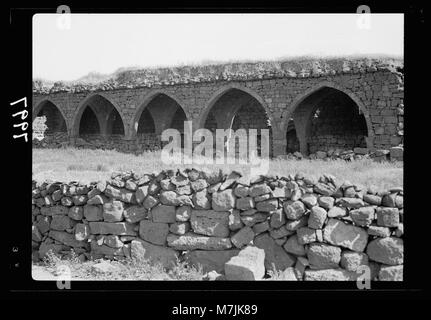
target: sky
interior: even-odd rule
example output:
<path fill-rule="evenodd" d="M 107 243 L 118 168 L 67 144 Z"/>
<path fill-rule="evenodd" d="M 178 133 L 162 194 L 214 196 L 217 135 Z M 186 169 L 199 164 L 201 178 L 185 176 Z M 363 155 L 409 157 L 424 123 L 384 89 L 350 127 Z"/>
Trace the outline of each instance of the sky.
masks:
<path fill-rule="evenodd" d="M 63 80 L 75 80 L 92 72 L 107 74 L 111 73 L 122 67 L 150 67 L 194 64 L 210 60 L 223 62 L 242 60 L 267 60 L 307 55 L 330 56 L 376 54 L 403 56 L 404 24 L 402 14 L 371 14 L 369 18 L 355 14 L 181 14 L 73 14 L 68 16 L 55 14 L 37 14 L 33 16 L 33 78 L 41 78 L 54 81 Z"/>

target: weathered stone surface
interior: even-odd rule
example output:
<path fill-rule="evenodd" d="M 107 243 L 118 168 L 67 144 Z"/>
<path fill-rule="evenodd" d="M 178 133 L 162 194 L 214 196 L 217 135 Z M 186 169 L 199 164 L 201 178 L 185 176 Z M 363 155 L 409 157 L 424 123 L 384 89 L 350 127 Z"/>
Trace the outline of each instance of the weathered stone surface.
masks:
<path fill-rule="evenodd" d="M 181 222 L 185 222 L 189 220 L 191 215 L 192 209 L 190 206 L 180 206 L 182 207 L 177 207 L 176 210 L 175 214 L 176 216 L 176 220 Z"/>
<path fill-rule="evenodd" d="M 302 195 L 301 200 L 307 208 L 311 209 L 312 207 L 317 205 L 317 196 L 313 194 L 309 193 L 305 193 L 307 194 Z"/>
<path fill-rule="evenodd" d="M 259 280 L 263 278 L 265 274 L 265 269 L 264 264 L 265 254 L 264 250 L 255 247 L 249 246 L 239 252 L 236 256 L 232 257 L 229 261 L 225 263 L 225 267 L 224 269 L 227 280 Z"/>
<path fill-rule="evenodd" d="M 229 236 L 229 212 L 220 212 L 212 210 L 192 210 L 191 216 L 190 220 L 192 228 L 195 233 L 211 236 L 214 236 L 224 238 Z"/>
<path fill-rule="evenodd" d="M 119 248 L 123 247 L 124 244 L 123 243 L 119 238 L 118 236 L 114 235 L 106 235 L 105 237 L 104 235 L 104 239 L 103 243 L 109 247 L 114 248 Z"/>
<path fill-rule="evenodd" d="M 245 227 L 241 229 L 231 237 L 231 241 L 234 245 L 235 247 L 240 248 L 240 249 L 249 244 L 253 240 L 255 235 L 251 227 Z"/>
<path fill-rule="evenodd" d="M 390 229 L 387 227 L 383 227 L 372 225 L 370 225 L 367 230 L 368 234 L 372 236 L 385 237 L 389 237 L 391 233 Z"/>
<path fill-rule="evenodd" d="M 237 185 L 234 190 L 234 192 L 235 196 L 240 197 L 247 197 L 249 194 L 249 187 L 241 185 Z"/>
<path fill-rule="evenodd" d="M 280 209 L 271 214 L 270 221 L 270 226 L 273 228 L 278 228 L 282 226 L 286 223 L 286 218 L 284 212 L 283 214 L 283 210 Z"/>
<path fill-rule="evenodd" d="M 285 226 L 286 229 L 290 231 L 295 231 L 302 227 L 306 226 L 308 223 L 308 216 L 303 216 L 303 217 L 297 220 L 287 220 Z"/>
<path fill-rule="evenodd" d="M 231 231 L 234 231 L 242 228 L 244 225 L 241 220 L 241 218 L 240 214 L 238 210 L 232 210 L 232 213 L 229 214 L 229 219 L 228 217 L 229 222 L 228 226 Z"/>
<path fill-rule="evenodd" d="M 259 184 L 257 184 L 250 187 L 249 191 L 249 195 L 254 198 L 255 197 L 265 194 L 271 193 L 271 189 L 267 184 L 263 183 Z"/>
<path fill-rule="evenodd" d="M 102 221 L 103 219 L 103 212 L 101 206 L 85 205 L 83 211 L 84 216 L 87 220 L 88 221 Z"/>
<path fill-rule="evenodd" d="M 382 265 L 382 267 L 380 268 L 378 277 L 380 281 L 403 281 L 403 265 L 391 266 Z"/>
<path fill-rule="evenodd" d="M 309 269 L 304 271 L 304 280 L 307 281 L 355 281 L 358 276 L 356 273 L 341 269 L 331 269 L 315 270 Z"/>
<path fill-rule="evenodd" d="M 228 189 L 223 191 L 213 193 L 212 196 L 212 206 L 213 210 L 218 211 L 227 211 L 231 209 L 235 208 L 235 197 L 233 193 L 232 189 Z"/>
<path fill-rule="evenodd" d="M 204 179 L 199 179 L 192 182 L 191 183 L 191 188 L 196 192 L 200 191 L 208 187 L 208 184 L 206 180 Z"/>
<path fill-rule="evenodd" d="M 364 194 L 363 196 L 363 200 L 369 204 L 372 205 L 377 205 L 377 206 L 381 205 L 381 200 L 383 199 L 379 196 L 370 194 Z"/>
<path fill-rule="evenodd" d="M 296 201 L 292 202 L 290 201 L 286 201 L 288 202 L 284 202 L 283 207 L 287 218 L 291 220 L 297 220 L 301 218 L 304 214 L 305 213 L 305 209 L 304 204 L 300 201 Z"/>
<path fill-rule="evenodd" d="M 148 195 L 148 185 L 146 185 L 138 187 L 135 193 L 135 196 L 137 203 L 142 204 L 145 199 Z"/>
<path fill-rule="evenodd" d="M 228 188 L 234 184 L 236 180 L 238 180 L 241 176 L 242 175 L 237 172 L 233 171 L 226 177 L 226 179 L 221 185 L 219 189 L 221 191 L 222 191 Z"/>
<path fill-rule="evenodd" d="M 126 221 L 130 223 L 136 223 L 144 219 L 147 215 L 147 211 L 144 207 L 136 206 L 130 206 L 123 211 L 123 215 Z"/>
<path fill-rule="evenodd" d="M 274 239 L 279 239 L 284 237 L 289 236 L 293 234 L 293 232 L 288 230 L 283 226 L 277 229 L 271 229 L 269 235 Z"/>
<path fill-rule="evenodd" d="M 236 201 L 236 208 L 240 210 L 248 210 L 254 208 L 254 201 L 252 197 L 244 197 L 242 198 L 238 198 Z"/>
<path fill-rule="evenodd" d="M 342 252 L 340 264 L 342 268 L 347 270 L 350 271 L 356 271 L 359 267 L 364 266 L 368 266 L 368 257 L 365 253 L 361 253 L 347 250 Z"/>
<path fill-rule="evenodd" d="M 268 221 L 263 221 L 265 222 L 258 223 L 252 226 L 253 231 L 256 235 L 264 232 L 268 230 L 269 230 L 270 227 Z"/>
<path fill-rule="evenodd" d="M 147 260 L 154 264 L 159 263 L 165 268 L 169 269 L 173 267 L 177 261 L 178 253 L 176 250 L 162 246 L 155 245 L 146 241 L 140 239 L 136 239 L 131 242 L 131 257 L 138 260 L 142 259 Z"/>
<path fill-rule="evenodd" d="M 148 210 L 150 209 L 159 203 L 159 200 L 150 195 L 148 195 L 143 202 L 143 206 Z"/>
<path fill-rule="evenodd" d="M 139 236 L 143 239 L 151 243 L 158 245 L 165 245 L 167 236 L 169 232 L 169 225 L 165 223 L 154 222 L 147 220 L 141 220 L 139 227 Z"/>
<path fill-rule="evenodd" d="M 189 222 L 179 222 L 175 223 L 174 223 L 169 226 L 169 231 L 172 233 L 179 235 L 183 235 L 190 231 L 191 227 Z"/>
<path fill-rule="evenodd" d="M 254 245 L 259 248 L 263 249 L 265 252 L 265 267 L 267 270 L 271 270 L 274 268 L 277 270 L 284 270 L 288 267 L 294 266 L 295 261 L 294 257 L 289 254 L 280 246 L 275 243 L 274 239 L 269 236 L 267 233 L 256 236 L 254 240 Z"/>
<path fill-rule="evenodd" d="M 358 209 L 352 210 L 349 211 L 350 216 L 356 225 L 361 226 L 369 226 L 372 222 L 373 221 L 375 212 L 374 207 L 363 207 Z"/>
<path fill-rule="evenodd" d="M 197 192 L 192 196 L 192 200 L 195 209 L 210 209 L 211 207 L 211 199 L 208 194 L 206 189 L 203 190 L 198 192 Z"/>
<path fill-rule="evenodd" d="M 395 193 L 389 193 L 391 194 L 387 194 L 382 197 L 382 206 L 389 207 L 396 207 L 396 198 L 397 194 Z"/>
<path fill-rule="evenodd" d="M 215 250 L 211 251 L 203 250 L 198 250 L 190 251 L 185 254 L 185 259 L 188 263 L 197 267 L 200 265 L 205 273 L 209 272 L 214 270 L 219 273 L 224 273 L 224 267 L 225 263 L 229 261 L 233 257 L 237 255 L 241 251 L 237 249 L 232 249 L 230 250 Z"/>
<path fill-rule="evenodd" d="M 123 213 L 124 209 L 123 206 L 123 202 L 115 200 L 112 201 L 104 204 L 103 207 L 103 217 L 104 221 L 109 222 L 119 222 L 123 220 Z"/>
<path fill-rule="evenodd" d="M 174 223 L 176 220 L 176 209 L 174 206 L 164 205 L 160 205 L 156 206 L 151 209 L 152 222 L 169 223 Z"/>
<path fill-rule="evenodd" d="M 45 216 L 40 216 L 35 224 L 35 225 L 39 231 L 39 232 L 43 234 L 49 231 L 50 227 L 50 219 L 52 218 Z"/>
<path fill-rule="evenodd" d="M 292 235 L 294 236 L 289 237 L 283 247 L 286 251 L 286 252 L 299 256 L 303 256 L 306 254 L 305 249 L 303 245 L 299 243 L 297 235 Z"/>
<path fill-rule="evenodd" d="M 321 183 L 319 182 L 314 185 L 313 190 L 315 193 L 320 194 L 326 196 L 331 196 L 335 192 L 335 188 L 334 187 L 327 184 Z"/>
<path fill-rule="evenodd" d="M 83 241 L 88 239 L 90 235 L 90 229 L 88 225 L 80 223 L 78 223 L 75 228 L 75 239 L 79 241 Z"/>
<path fill-rule="evenodd" d="M 74 223 L 72 219 L 71 219 L 67 216 L 59 215 L 55 215 L 57 216 L 53 216 L 50 227 L 51 229 L 61 231 L 72 228 L 74 225 Z"/>
<path fill-rule="evenodd" d="M 341 257 L 341 249 L 338 247 L 326 244 L 320 243 L 313 243 L 309 245 L 307 252 L 307 257 L 310 264 L 311 268 L 316 269 L 327 269 L 338 268 Z"/>
<path fill-rule="evenodd" d="M 126 203 L 132 203 L 136 201 L 135 194 L 135 193 L 131 191 L 124 188 L 119 189 L 112 186 L 113 185 L 107 185 L 106 188 L 104 192 L 107 196 L 117 200 L 120 200 Z"/>
<path fill-rule="evenodd" d="M 264 212 L 271 212 L 277 210 L 278 206 L 278 200 L 276 199 L 270 199 L 260 202 L 259 201 L 256 205 L 256 209 L 259 211 Z"/>
<path fill-rule="evenodd" d="M 361 207 L 365 206 L 365 204 L 363 200 L 359 198 L 351 198 L 343 197 L 345 198 L 340 198 L 339 201 L 340 206 L 348 208 L 356 209 Z"/>
<path fill-rule="evenodd" d="M 342 217 L 348 214 L 346 208 L 338 207 L 332 207 L 328 212 L 328 217 L 331 218 Z"/>
<path fill-rule="evenodd" d="M 105 222 L 90 222 L 89 225 L 92 234 L 102 234 L 125 235 L 130 235 L 134 236 L 137 234 L 135 233 L 133 225 L 125 222 L 117 222 L 113 223 Z"/>
<path fill-rule="evenodd" d="M 257 223 L 263 222 L 267 220 L 268 216 L 265 214 L 261 213 L 257 213 L 250 216 L 242 216 L 241 219 L 242 223 L 246 226 L 250 226 L 251 227 Z"/>
<path fill-rule="evenodd" d="M 41 242 L 42 240 L 42 236 L 38 229 L 35 225 L 32 225 L 32 241 Z"/>
<path fill-rule="evenodd" d="M 399 209 L 397 208 L 378 208 L 376 213 L 377 215 L 377 223 L 379 226 L 388 227 L 396 227 L 399 225 L 400 221 Z"/>
<path fill-rule="evenodd" d="M 318 198 L 318 202 L 319 206 L 327 210 L 330 210 L 334 205 L 335 200 L 334 199 L 333 197 L 323 196 L 322 196 Z"/>
<path fill-rule="evenodd" d="M 283 187 L 277 187 L 273 190 L 272 191 L 272 197 L 277 198 L 290 198 L 292 193 L 290 189 L 285 186 Z"/>
<path fill-rule="evenodd" d="M 194 250 L 198 249 L 205 250 L 222 250 L 229 249 L 233 246 L 229 238 L 212 237 L 204 236 L 192 233 L 188 233 L 181 236 L 169 234 L 167 238 L 168 246 L 174 249 L 179 250 Z"/>
<path fill-rule="evenodd" d="M 335 219 L 329 219 L 324 229 L 324 240 L 329 243 L 335 245 L 341 246 L 354 251 L 360 252 L 364 251 L 367 244 L 368 239 L 368 235 L 366 231 L 362 228 L 347 224 L 339 220 Z"/>
<path fill-rule="evenodd" d="M 311 210 L 308 221 L 308 227 L 314 229 L 321 229 L 323 226 L 327 216 L 327 214 L 326 210 L 321 207 L 317 206 L 315 206 L 311 208 Z"/>
<path fill-rule="evenodd" d="M 384 238 L 378 238 L 372 241 L 368 244 L 366 252 L 370 259 L 384 264 L 391 265 L 398 265 L 403 264 L 404 256 L 403 240 L 399 238 L 393 237 L 388 237 Z"/>
<path fill-rule="evenodd" d="M 297 232 L 298 242 L 303 245 L 317 241 L 316 231 L 313 229 L 306 227 L 302 227 L 297 230 Z"/>

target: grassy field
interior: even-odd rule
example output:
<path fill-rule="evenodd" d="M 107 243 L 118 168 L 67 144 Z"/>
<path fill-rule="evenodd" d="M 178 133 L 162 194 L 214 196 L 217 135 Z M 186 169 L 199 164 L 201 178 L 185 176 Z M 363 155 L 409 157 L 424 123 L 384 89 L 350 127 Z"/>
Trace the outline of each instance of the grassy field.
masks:
<path fill-rule="evenodd" d="M 184 168 L 205 168 L 213 170 L 220 168 L 225 172 L 236 170 L 244 174 L 249 173 L 249 166 L 236 163 L 231 165 L 170 165 L 162 163 L 160 152 L 148 152 L 141 155 L 126 154 L 114 151 L 67 148 L 65 149 L 33 149 L 33 179 L 37 181 L 48 179 L 67 182 L 72 181 L 80 181 L 84 183 L 108 179 L 112 171 L 126 171 L 131 170 L 141 173 L 149 173 L 158 172 L 163 169 Z M 275 159 L 270 161 L 269 174 L 284 176 L 301 172 L 307 175 L 318 177 L 322 174 L 331 174 L 342 181 L 347 180 L 367 186 L 373 185 L 383 189 L 403 185 L 403 162 L 379 163 L 368 159 L 349 162 L 342 160 L 281 160 Z"/>

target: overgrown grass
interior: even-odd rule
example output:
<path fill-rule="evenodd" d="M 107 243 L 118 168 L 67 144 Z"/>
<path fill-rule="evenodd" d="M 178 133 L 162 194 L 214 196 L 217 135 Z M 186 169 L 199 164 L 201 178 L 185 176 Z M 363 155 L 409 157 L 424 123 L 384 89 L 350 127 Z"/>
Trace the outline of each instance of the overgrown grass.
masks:
<path fill-rule="evenodd" d="M 61 258 L 50 250 L 39 265 L 43 267 L 54 276 L 60 276 L 59 271 L 64 271 L 66 266 L 70 271 L 71 279 L 88 280 L 204 280 L 205 275 L 201 268 L 190 266 L 184 262 L 179 261 L 169 270 L 165 268 L 160 264 L 155 264 L 151 263 L 147 260 L 126 258 L 117 261 L 113 260 L 112 261 L 99 259 L 82 262 L 73 251 L 66 257 Z M 110 272 L 102 273 L 95 270 L 92 266 L 104 261 L 108 262 L 117 269 L 115 272 Z"/>
<path fill-rule="evenodd" d="M 251 166 L 239 164 L 209 165 L 174 165 L 164 164 L 161 160 L 161 152 L 146 152 L 141 155 L 126 154 L 115 151 L 68 148 L 64 149 L 33 149 L 33 179 L 39 181 L 48 179 L 67 182 L 74 181 L 88 182 L 109 179 L 112 171 L 127 171 L 132 170 L 139 173 L 157 173 L 164 169 L 181 169 L 194 167 L 200 169 L 216 170 L 221 169 L 225 172 L 235 170 L 245 175 L 249 174 Z M 353 183 L 358 183 L 367 186 L 375 186 L 382 189 L 403 185 L 403 162 L 386 162 L 380 163 L 367 159 L 348 162 L 341 160 L 289 160 L 275 159 L 270 161 L 269 174 L 284 176 L 301 172 L 307 175 L 318 177 L 322 174 L 331 174 L 341 181 L 347 180 Z"/>

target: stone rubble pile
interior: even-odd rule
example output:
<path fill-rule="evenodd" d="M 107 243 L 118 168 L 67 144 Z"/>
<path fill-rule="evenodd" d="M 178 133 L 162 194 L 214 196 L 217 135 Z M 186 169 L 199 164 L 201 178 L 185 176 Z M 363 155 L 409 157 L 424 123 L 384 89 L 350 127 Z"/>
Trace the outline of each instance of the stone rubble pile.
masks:
<path fill-rule="evenodd" d="M 299 173 L 285 177 L 271 176 L 245 177 L 236 172 L 187 170 L 166 170 L 157 174 L 113 173 L 109 181 L 92 183 L 85 185 L 75 182 L 65 183 L 52 181 L 32 182 L 32 235 L 33 261 L 40 261 L 50 249 L 60 255 L 70 255 L 72 248 L 81 260 L 104 258 L 108 259 L 141 258 L 160 263 L 169 270 L 178 259 L 203 268 L 210 276 L 216 274 L 227 280 L 259 280 L 275 269 L 281 272 L 286 280 L 354 280 L 361 274 L 363 266 L 368 266 L 373 280 L 403 280 L 403 188 L 394 188 L 384 192 L 348 182 L 341 183 L 330 175 L 322 175 L 318 180 Z"/>
<path fill-rule="evenodd" d="M 349 161 L 365 159 L 372 159 L 375 161 L 403 161 L 404 148 L 403 145 L 398 145 L 400 146 L 393 147 L 388 150 L 384 149 L 380 149 L 372 151 L 367 148 L 356 148 L 348 150 L 336 149 L 332 148 L 327 151 L 319 151 L 312 153 L 308 156 L 305 156 L 299 152 L 289 153 L 286 155 L 280 156 L 277 158 L 284 159 L 292 159 L 296 160 L 307 159 L 314 160 L 318 159 L 323 160 L 332 160 L 339 159 Z"/>

